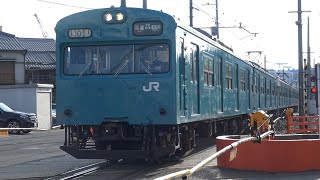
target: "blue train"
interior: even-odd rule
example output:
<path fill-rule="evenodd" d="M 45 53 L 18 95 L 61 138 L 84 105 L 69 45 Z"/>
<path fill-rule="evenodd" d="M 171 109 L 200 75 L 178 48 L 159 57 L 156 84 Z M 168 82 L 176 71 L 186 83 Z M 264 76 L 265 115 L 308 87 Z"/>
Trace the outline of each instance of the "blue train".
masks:
<path fill-rule="evenodd" d="M 57 119 L 60 123 L 65 124 L 65 144 L 60 148 L 77 158 L 104 158 L 108 159 L 127 158 L 146 158 L 157 160 L 174 155 L 182 155 L 193 148 L 196 143 L 196 136 L 206 137 L 217 134 L 242 134 L 247 124 L 248 114 L 258 110 L 264 110 L 274 114 L 279 109 L 290 107 L 296 108 L 298 104 L 298 91 L 255 64 L 240 59 L 227 47 L 198 30 L 183 24 L 173 17 L 162 12 L 146 9 L 119 7 L 91 10 L 71 15 L 60 20 L 56 25 L 57 61 Z"/>

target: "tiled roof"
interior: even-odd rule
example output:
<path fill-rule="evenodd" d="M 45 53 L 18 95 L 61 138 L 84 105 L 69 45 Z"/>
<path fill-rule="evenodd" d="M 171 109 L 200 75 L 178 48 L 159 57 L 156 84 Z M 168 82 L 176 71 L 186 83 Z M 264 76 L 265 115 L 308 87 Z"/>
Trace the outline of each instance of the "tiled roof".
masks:
<path fill-rule="evenodd" d="M 19 50 L 23 50 L 27 52 L 25 56 L 25 62 L 26 68 L 27 70 L 32 69 L 52 70 L 55 69 L 56 65 L 55 51 L 55 41 L 54 39 L 32 38 L 19 38 L 14 35 L 0 31 L 0 51 L 3 50 L 12 50 L 10 51 Z"/>
<path fill-rule="evenodd" d="M 25 50 L 21 44 L 20 44 L 18 39 L 13 35 L 8 33 L 2 32 L 0 30 L 0 50 L 9 50 L 16 51 Z"/>
<path fill-rule="evenodd" d="M 43 39 L 37 38 L 18 38 L 19 41 L 22 46 L 29 51 L 42 51 L 51 52 L 55 52 L 55 43 L 54 39 Z"/>
<path fill-rule="evenodd" d="M 55 48 L 55 40 L 51 39 L 30 38 L 19 38 L 17 39 L 21 42 L 20 43 L 27 51 L 25 58 L 26 70 L 32 69 L 52 70 L 56 68 Z"/>
<path fill-rule="evenodd" d="M 25 62 L 26 68 L 27 70 L 32 69 L 43 69 L 50 70 L 55 69 L 56 65 L 55 52 L 32 52 L 28 51 L 25 57 Z"/>

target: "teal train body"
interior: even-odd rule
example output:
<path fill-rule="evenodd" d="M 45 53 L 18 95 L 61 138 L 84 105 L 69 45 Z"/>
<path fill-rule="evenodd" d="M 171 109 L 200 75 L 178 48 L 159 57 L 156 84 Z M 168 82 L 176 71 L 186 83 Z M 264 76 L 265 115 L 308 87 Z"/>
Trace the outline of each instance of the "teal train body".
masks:
<path fill-rule="evenodd" d="M 290 107 L 296 108 L 298 103 L 298 91 L 277 78 L 256 64 L 242 60 L 235 55 L 232 50 L 202 31 L 185 25 L 170 15 L 158 11 L 134 8 L 107 8 L 86 11 L 71 15 L 60 20 L 56 26 L 57 58 L 57 119 L 60 123 L 65 125 L 66 134 L 65 143 L 62 149 L 78 158 L 108 158 L 112 159 L 138 157 L 146 157 L 157 160 L 167 156 L 183 154 L 195 146 L 196 136 L 209 136 L 217 134 L 239 134 L 245 132 L 247 124 L 248 115 L 258 110 L 263 110 L 269 113 L 277 114 L 279 110 Z"/>

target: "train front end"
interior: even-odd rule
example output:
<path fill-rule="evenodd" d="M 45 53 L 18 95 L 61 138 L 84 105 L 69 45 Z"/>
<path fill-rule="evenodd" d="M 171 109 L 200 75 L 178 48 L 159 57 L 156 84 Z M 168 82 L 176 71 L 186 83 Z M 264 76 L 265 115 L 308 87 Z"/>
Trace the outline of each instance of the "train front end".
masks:
<path fill-rule="evenodd" d="M 57 121 L 65 126 L 65 144 L 60 148 L 77 158 L 100 158 L 113 159 L 139 157 L 143 158 L 161 156 L 162 151 L 171 151 L 176 147 L 177 135 L 173 128 L 177 125 L 175 90 L 175 75 L 173 70 L 175 62 L 175 24 L 173 18 L 160 12 L 145 9 L 125 8 L 109 8 L 83 12 L 69 16 L 59 21 L 56 27 L 57 40 Z"/>

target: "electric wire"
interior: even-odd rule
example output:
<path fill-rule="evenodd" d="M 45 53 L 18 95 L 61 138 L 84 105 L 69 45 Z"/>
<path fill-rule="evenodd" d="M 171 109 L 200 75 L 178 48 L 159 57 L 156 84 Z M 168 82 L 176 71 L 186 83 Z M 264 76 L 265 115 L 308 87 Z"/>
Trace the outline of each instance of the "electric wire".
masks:
<path fill-rule="evenodd" d="M 245 48 L 243 47 L 249 47 L 249 42 L 245 41 L 241 41 L 245 38 L 239 36 L 239 35 L 234 32 L 234 30 L 232 30 L 229 28 L 223 28 L 225 32 L 226 30 L 227 32 L 227 33 L 232 35 L 236 41 L 241 42 L 240 51 L 238 48 L 238 52 L 243 51 L 245 51 Z M 201 11 L 202 12 L 208 16 L 213 20 L 213 24 L 214 23 L 216 22 L 216 18 L 212 16 L 206 11 L 199 7 L 200 6 L 193 2 L 192 3 L 195 7 L 196 5 L 197 10 Z M 220 27 L 226 27 L 228 26 L 224 26 L 224 20 L 219 19 L 219 23 L 218 21 Z M 202 3 L 201 2 L 206 4 L 211 5 L 208 1 L 202 0 L 200 1 L 202 2 L 198 1 L 198 3 Z M 247 59 L 247 57 L 243 56 L 247 53 L 243 53 L 243 55 L 241 55 L 241 57 Z M 215 6 L 212 8 L 216 11 L 217 10 L 216 6 Z M 222 12 L 222 14 L 225 14 L 225 12 Z M 235 43 L 238 44 L 240 43 Z M 239 48 L 238 45 L 237 47 Z M 235 21 L 237 21 L 236 19 Z M 221 11 L 220 12 L 221 14 Z M 235 27 L 236 29 L 236 26 Z"/>
<path fill-rule="evenodd" d="M 42 0 L 35 0 L 37 1 L 45 3 L 58 5 L 68 7 L 76 8 L 90 10 L 94 9 L 95 8 L 91 8 L 79 6 L 71 5 L 60 3 L 50 1 Z"/>

